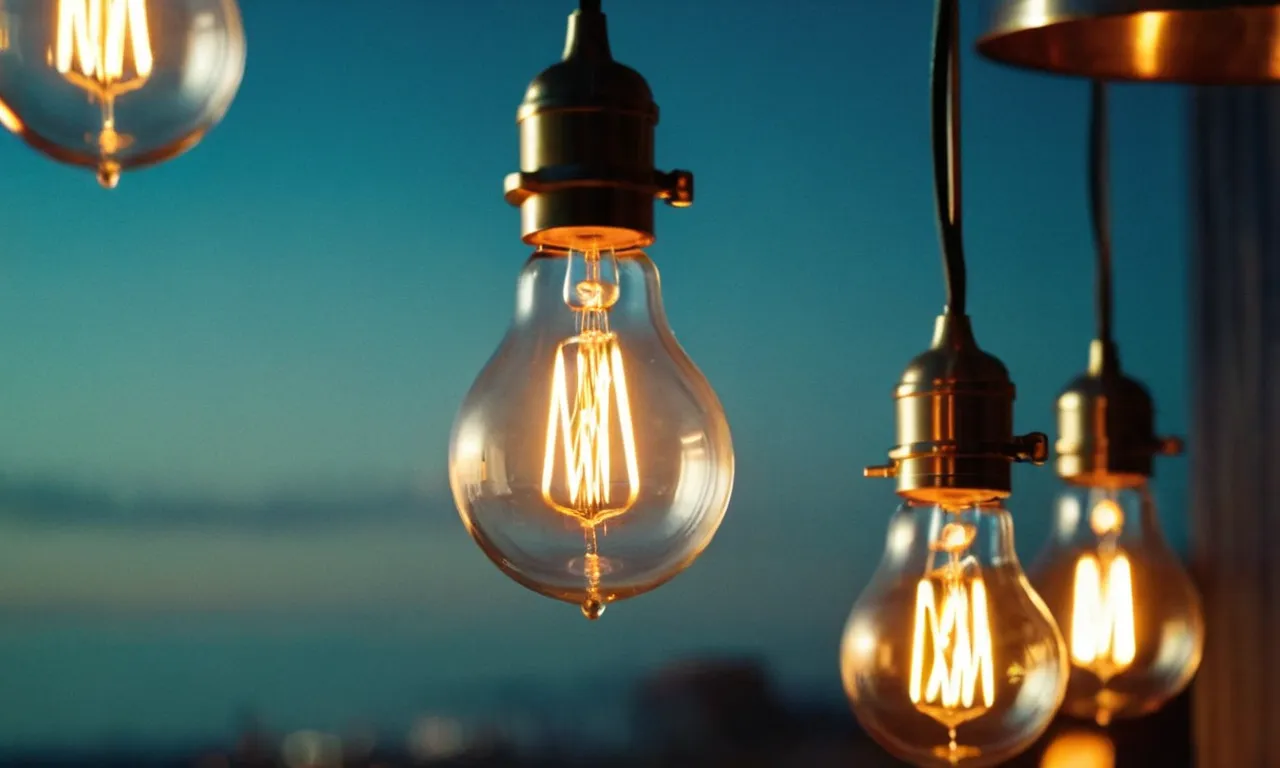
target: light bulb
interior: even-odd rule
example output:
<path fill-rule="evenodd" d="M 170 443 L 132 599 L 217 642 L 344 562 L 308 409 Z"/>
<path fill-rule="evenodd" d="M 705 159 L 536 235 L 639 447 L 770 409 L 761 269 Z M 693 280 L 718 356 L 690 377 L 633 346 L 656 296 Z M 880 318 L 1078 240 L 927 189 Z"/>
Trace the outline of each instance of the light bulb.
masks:
<path fill-rule="evenodd" d="M 532 254 L 518 283 L 516 315 L 504 341 L 471 388 L 457 417 L 450 442 L 450 478 L 455 501 L 468 530 L 491 560 L 516 582 L 548 596 L 578 604 L 589 618 L 597 618 L 608 603 L 652 590 L 686 568 L 707 546 L 726 512 L 733 480 L 733 454 L 729 430 L 716 394 L 673 337 L 662 308 L 657 270 L 641 250 L 599 252 L 589 247 L 581 252 L 542 248 Z"/>
<path fill-rule="evenodd" d="M 1055 737 L 1044 751 L 1039 768 L 1116 768 L 1116 748 L 1111 739 L 1104 733 L 1088 731 L 1068 731 Z"/>
<path fill-rule="evenodd" d="M 1014 552 L 1012 517 L 993 503 L 953 510 L 909 501 L 891 521 L 885 556 L 869 585 L 854 606 L 843 635 L 841 657 L 843 681 L 859 721 L 881 746 L 916 766 L 982 766 L 998 764 L 1028 747 L 1049 725 L 1062 700 L 1068 674 L 1064 641 L 1049 611 L 1025 577 Z"/>
<path fill-rule="evenodd" d="M 236 0 L 21 0 L 5 4 L 0 15 L 0 122 L 39 151 L 59 161 L 94 169 L 102 186 L 115 187 L 122 171 L 165 161 L 195 146 L 229 108 L 241 81 L 245 59 L 245 40 Z"/>
<path fill-rule="evenodd" d="M 1050 540 L 1031 568 L 1031 579 L 1059 622 L 1067 641 L 1072 670 L 1064 708 L 1070 714 L 1106 725 L 1112 718 L 1138 716 L 1154 711 L 1185 688 L 1197 670 L 1203 649 L 1204 627 L 1198 593 L 1177 557 L 1165 543 L 1146 482 L 1127 487 L 1107 488 L 1071 486 L 1061 495 Z"/>

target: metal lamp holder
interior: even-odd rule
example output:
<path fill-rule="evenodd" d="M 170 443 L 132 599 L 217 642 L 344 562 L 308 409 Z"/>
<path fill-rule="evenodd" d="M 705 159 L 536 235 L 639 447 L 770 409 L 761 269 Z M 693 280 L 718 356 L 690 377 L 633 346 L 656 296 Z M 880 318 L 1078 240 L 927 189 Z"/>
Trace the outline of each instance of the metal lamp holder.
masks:
<path fill-rule="evenodd" d="M 693 173 L 681 170 L 665 172 L 654 169 L 654 138 L 659 112 L 647 82 L 638 72 L 615 61 L 611 54 L 605 17 L 598 0 L 582 0 L 579 10 L 570 15 L 563 59 L 540 73 L 529 86 L 516 118 L 520 129 L 521 170 L 505 177 L 505 200 L 522 210 L 522 239 L 529 244 L 566 248 L 621 249 L 646 246 L 655 241 L 653 200 L 659 199 L 674 207 L 689 207 L 694 199 Z"/>

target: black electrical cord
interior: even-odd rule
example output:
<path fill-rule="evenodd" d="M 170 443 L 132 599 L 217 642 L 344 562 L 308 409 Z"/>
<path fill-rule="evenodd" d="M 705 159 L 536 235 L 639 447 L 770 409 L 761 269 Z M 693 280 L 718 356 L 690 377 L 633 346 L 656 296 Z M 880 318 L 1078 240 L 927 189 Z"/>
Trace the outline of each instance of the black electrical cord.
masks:
<path fill-rule="evenodd" d="M 945 275 L 947 313 L 963 316 L 966 311 L 966 274 L 962 236 L 960 136 L 959 29 L 958 6 L 956 0 L 937 0 L 931 76 L 931 119 L 936 201 Z"/>
<path fill-rule="evenodd" d="M 593 12 L 598 13 L 602 11 L 601 4 L 602 6 L 601 0 L 580 0 L 580 10 L 583 12 Z"/>
<path fill-rule="evenodd" d="M 1112 247 L 1110 230 L 1108 120 L 1106 85 L 1103 81 L 1094 80 L 1091 87 L 1091 102 L 1089 158 L 1090 212 L 1097 259 L 1095 281 L 1097 338 L 1109 344 L 1112 340 Z"/>

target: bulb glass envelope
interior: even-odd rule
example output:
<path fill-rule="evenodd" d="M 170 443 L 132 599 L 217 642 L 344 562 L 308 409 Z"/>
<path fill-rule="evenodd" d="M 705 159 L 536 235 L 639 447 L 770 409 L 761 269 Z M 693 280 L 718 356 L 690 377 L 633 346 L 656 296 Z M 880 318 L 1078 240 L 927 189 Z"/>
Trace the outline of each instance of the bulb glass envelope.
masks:
<path fill-rule="evenodd" d="M 236 0 L 12 0 L 0 3 L 0 123 L 42 153 L 58 161 L 96 170 L 101 184 L 112 188 L 123 172 L 169 160 L 196 145 L 227 112 L 240 85 L 245 63 L 245 37 Z"/>
<path fill-rule="evenodd" d="M 1193 583 L 1161 532 L 1152 489 L 1145 484 L 1128 487 L 1068 486 L 1058 498 L 1050 537 L 1029 570 L 1030 580 L 1055 617 L 1065 637 L 1072 668 L 1063 710 L 1074 717 L 1093 720 L 1104 727 L 1115 718 L 1142 716 L 1151 713 L 1185 688 L 1198 669 L 1205 639 L 1201 602 Z"/>
<path fill-rule="evenodd" d="M 889 752 L 918 766 L 964 766 L 968 768 L 997 765 L 1027 748 L 1049 725 L 1062 700 L 1068 675 L 1065 645 L 1050 612 L 1024 576 L 1014 548 L 1012 517 L 998 502 L 963 508 L 950 508 L 907 501 L 890 521 L 884 556 L 872 580 L 853 607 L 843 635 L 840 656 L 843 682 L 860 723 Z"/>
<path fill-rule="evenodd" d="M 652 590 L 680 573 L 705 549 L 724 517 L 731 493 L 734 467 L 731 437 L 722 407 L 710 385 L 676 341 L 663 311 L 658 270 L 641 250 L 601 256 L 594 275 L 589 255 L 543 248 L 531 256 L 518 282 L 515 316 L 503 342 L 470 389 L 455 423 L 450 449 L 450 480 L 458 509 L 471 535 L 495 564 L 518 583 L 550 597 L 581 605 L 589 618 L 597 618 L 604 605 Z M 581 291 L 586 281 L 604 287 Z"/>

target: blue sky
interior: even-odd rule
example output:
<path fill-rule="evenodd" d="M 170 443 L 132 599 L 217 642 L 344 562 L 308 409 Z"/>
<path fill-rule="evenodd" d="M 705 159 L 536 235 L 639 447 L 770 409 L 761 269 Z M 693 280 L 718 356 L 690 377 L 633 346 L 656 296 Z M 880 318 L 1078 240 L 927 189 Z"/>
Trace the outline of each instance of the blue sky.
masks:
<path fill-rule="evenodd" d="M 343 717 L 405 717 L 427 682 L 492 666 L 529 679 L 636 667 L 704 649 L 763 654 L 791 685 L 835 695 L 835 643 L 850 605 L 877 562 L 894 500 L 891 483 L 861 479 L 861 466 L 881 461 L 893 438 L 891 390 L 908 359 L 926 347 L 942 298 L 928 149 L 927 76 L 931 14 L 928 3 L 766 3 L 605 0 L 615 56 L 646 75 L 659 102 L 658 165 L 695 171 L 699 200 L 687 211 L 660 210 L 654 248 L 672 328 L 719 393 L 733 428 L 739 471 L 730 513 L 714 545 L 685 576 L 588 627 L 571 608 L 538 598 L 504 579 L 468 540 L 447 497 L 446 444 L 454 411 L 510 321 L 516 276 L 529 250 L 501 193 L 502 176 L 518 167 L 515 112 L 528 80 L 559 55 L 571 2 L 381 0 L 373 2 L 246 3 L 249 68 L 228 118 L 192 153 L 101 191 L 89 173 L 52 164 L 12 139 L 0 145 L 5 236 L 0 251 L 0 458 L 0 600 L 11 613 L 0 633 L 0 744 L 37 741 L 93 742 L 119 730 L 165 741 L 229 726 L 228 713 L 249 700 L 280 721 L 320 727 Z M 1084 366 L 1091 329 L 1092 255 L 1084 194 L 1085 83 L 1001 69 L 968 53 L 964 62 L 965 195 L 971 314 L 981 343 L 1006 361 L 1018 385 L 1017 428 L 1052 432 L 1055 393 Z M 1153 389 L 1163 431 L 1187 429 L 1184 95 L 1177 87 L 1122 86 L 1112 96 L 1117 329 L 1127 368 Z M 1012 508 L 1026 558 L 1048 530 L 1053 472 L 1018 468 Z M 1176 543 L 1185 540 L 1185 460 L 1161 463 L 1163 520 Z M 964 34 L 970 42 L 982 26 L 977 4 L 966 4 Z M 570 665 L 564 646 L 587 649 Z"/>

